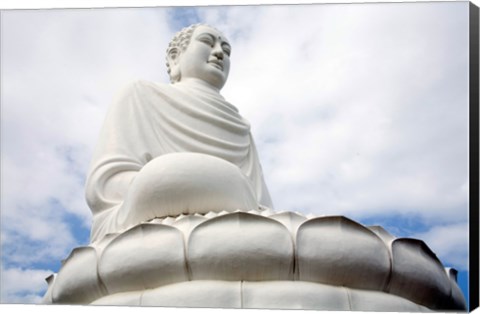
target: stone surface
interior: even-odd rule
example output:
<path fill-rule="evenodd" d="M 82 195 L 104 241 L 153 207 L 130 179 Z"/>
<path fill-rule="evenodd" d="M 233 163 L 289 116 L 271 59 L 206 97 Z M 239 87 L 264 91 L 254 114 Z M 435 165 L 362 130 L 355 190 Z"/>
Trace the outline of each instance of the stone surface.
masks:
<path fill-rule="evenodd" d="M 55 279 L 51 284 L 53 288 L 51 292 L 51 297 L 52 303 L 73 304 L 80 304 L 89 303 L 98 298 L 106 294 L 101 283 L 99 285 L 97 269 L 97 256 L 94 248 L 90 247 L 80 247 L 74 249 L 69 256 L 63 263 L 63 265 Z"/>
<path fill-rule="evenodd" d="M 188 243 L 188 262 L 191 272 L 192 280 L 212 279 L 221 280 L 247 280 L 251 281 L 274 280 L 292 280 L 294 269 L 294 247 L 292 237 L 286 228 L 277 221 L 257 215 L 242 212 L 238 212 L 213 218 L 197 226 L 191 234 Z"/>
<path fill-rule="evenodd" d="M 299 309 L 334 310 L 339 311 L 351 309 L 349 303 L 348 296 L 344 288 L 307 282 L 289 281 L 282 281 L 274 282 L 269 281 L 265 282 L 245 282 L 243 285 L 242 295 L 244 308 Z"/>
<path fill-rule="evenodd" d="M 414 239 L 397 239 L 392 242 L 392 249 L 393 263 L 392 276 L 389 287 L 390 292 L 409 299 L 417 303 L 435 308 L 448 308 L 447 303 L 451 294 L 451 287 L 450 280 L 445 271 L 441 263 L 436 256 L 422 241 Z"/>
<path fill-rule="evenodd" d="M 465 300 L 456 283 L 455 272 L 442 266 L 424 243 L 413 239 L 397 239 L 383 231 L 385 242 L 370 229 L 341 216 L 308 218 L 300 214 L 291 215 L 281 214 L 283 218 L 292 216 L 294 221 L 305 221 L 289 229 L 278 221 L 279 212 L 253 210 L 248 212 L 212 212 L 201 215 L 183 215 L 166 219 L 155 219 L 121 233 L 109 235 L 107 241 L 99 241 L 81 250 L 95 253 L 98 261 L 98 277 L 95 267 L 90 266 L 93 255 L 88 258 L 73 253 L 50 286 L 45 299 L 57 289 L 57 281 L 62 283 L 61 289 L 67 291 L 100 291 L 100 296 L 76 299 L 67 292 L 53 299 L 54 303 L 143 304 L 144 292 L 148 290 L 149 304 L 168 306 L 181 306 L 181 291 L 190 294 L 193 300 L 186 300 L 184 306 L 207 306 L 227 301 L 216 300 L 199 303 L 200 297 L 194 297 L 198 288 L 199 295 L 221 293 L 231 296 L 236 290 L 234 300 L 243 296 L 241 307 L 268 308 L 273 304 L 278 308 L 347 309 L 346 298 L 351 309 L 391 311 L 412 311 L 432 309 L 465 309 Z M 79 267 L 71 267 L 85 263 L 88 271 L 79 278 L 98 278 L 95 280 L 73 280 Z M 222 290 L 222 283 L 247 282 L 241 291 L 230 287 L 227 292 Z M 236 302 L 225 307 L 238 307 Z M 58 281 L 62 277 L 70 280 Z M 205 286 L 202 282 L 212 283 Z"/>
<path fill-rule="evenodd" d="M 380 291 L 384 290 L 389 278 L 391 266 L 389 252 L 383 241 L 373 232 L 357 223 L 343 217 L 321 217 L 306 221 L 299 228 L 296 242 L 299 280 L 312 281 L 340 286 L 346 286 Z"/>
<path fill-rule="evenodd" d="M 98 269 L 99 277 L 109 294 L 133 290 L 151 289 L 163 285 L 188 280 L 183 235 L 178 229 L 166 225 L 154 224 L 140 224 L 115 238 L 103 251 L 99 260 Z"/>
<path fill-rule="evenodd" d="M 378 311 L 384 309 L 385 311 L 398 312 L 427 312 L 432 311 L 428 308 L 417 304 L 413 302 L 395 295 L 384 293 L 380 293 L 376 291 L 362 290 L 348 290 L 351 310 L 362 311 Z"/>
<path fill-rule="evenodd" d="M 181 283 L 152 290 L 146 291 L 142 297 L 142 305 L 157 306 L 159 303 L 165 306 L 186 307 L 209 307 L 232 308 L 241 308 L 241 294 L 239 293 L 241 288 L 241 282 L 231 281 L 193 281 L 185 283 Z"/>
<path fill-rule="evenodd" d="M 146 291 L 135 291 L 110 295 L 95 301 L 93 305 L 127 305 L 148 306 L 157 305 L 175 307 L 209 307 L 232 308 L 263 309 L 331 310 L 356 311 L 384 311 L 407 312 L 431 312 L 432 310 L 397 296 L 383 292 L 362 290 L 320 284 L 309 282 L 287 281 L 261 281 L 257 282 L 243 281 L 221 281 L 201 280 L 174 284 Z"/>
<path fill-rule="evenodd" d="M 275 219 L 276 220 L 283 224 L 289 231 L 292 234 L 293 238 L 296 238 L 297 231 L 299 226 L 307 219 L 306 217 L 300 214 L 291 212 L 280 212 L 280 213 L 269 215 L 269 218 Z"/>

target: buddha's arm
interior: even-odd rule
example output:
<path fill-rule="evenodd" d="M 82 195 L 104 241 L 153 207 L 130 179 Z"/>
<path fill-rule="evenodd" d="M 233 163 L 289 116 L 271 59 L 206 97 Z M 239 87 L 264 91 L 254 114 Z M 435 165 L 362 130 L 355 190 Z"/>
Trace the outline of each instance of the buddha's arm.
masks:
<path fill-rule="evenodd" d="M 86 196 L 87 202 L 94 214 L 119 204 L 124 200 L 130 186 L 138 171 L 128 170 L 126 171 L 120 171 L 112 175 L 105 173 L 98 175 L 98 180 L 91 179 L 86 189 Z"/>
<path fill-rule="evenodd" d="M 119 159 L 110 158 L 110 160 L 104 162 L 93 168 L 87 179 L 86 190 L 86 200 L 93 214 L 92 240 L 96 239 L 95 234 L 104 234 L 117 231 L 121 226 L 117 226 L 115 221 L 119 208 L 125 199 L 132 182 L 142 167 L 142 165 L 133 161 L 127 162 L 125 157 L 123 161 Z"/>
<path fill-rule="evenodd" d="M 119 173 L 118 173 L 109 178 L 109 179 L 106 183 L 105 190 L 105 194 L 106 198 L 123 200 L 124 199 L 131 184 L 138 172 L 136 171 L 124 171 Z"/>
<path fill-rule="evenodd" d="M 147 162 L 146 152 L 148 148 L 141 127 L 142 117 L 140 117 L 138 108 L 142 108 L 143 103 L 139 95 L 141 87 L 137 82 L 123 89 L 113 102 L 108 112 L 92 159 L 92 163 L 87 177 L 85 193 L 87 202 L 93 214 L 92 236 L 101 221 L 114 220 L 118 209 L 124 201 L 132 181 Z M 114 230 L 113 225 L 105 230 L 109 232 Z"/>
<path fill-rule="evenodd" d="M 93 173 L 87 182 L 86 191 L 86 200 L 93 213 L 93 217 L 91 233 L 91 240 L 92 242 L 102 238 L 106 234 L 119 231 L 124 227 L 117 224 L 117 218 L 119 210 L 123 202 L 134 179 L 139 171 L 122 171 L 106 177 L 101 176 L 102 170 L 98 173 Z M 104 175 L 109 173 L 103 172 Z"/>

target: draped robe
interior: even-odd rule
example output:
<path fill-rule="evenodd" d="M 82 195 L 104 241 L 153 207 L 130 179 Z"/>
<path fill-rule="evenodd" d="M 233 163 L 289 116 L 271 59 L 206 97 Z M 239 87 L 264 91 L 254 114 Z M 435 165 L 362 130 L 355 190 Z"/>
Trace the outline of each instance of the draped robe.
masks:
<path fill-rule="evenodd" d="M 108 233 L 121 231 L 123 226 L 118 226 L 114 219 L 118 211 L 124 204 L 131 183 L 140 170 L 152 159 L 166 154 L 182 152 L 191 152 L 215 156 L 236 165 L 247 178 L 255 194 L 259 206 L 273 207 L 266 187 L 254 142 L 250 132 L 250 125 L 238 112 L 237 108 L 230 104 L 216 91 L 199 82 L 182 82 L 167 85 L 142 81 L 137 81 L 123 90 L 113 103 L 107 114 L 91 164 L 86 183 L 86 196 L 87 202 L 93 213 L 93 223 L 91 237 L 93 241 Z"/>

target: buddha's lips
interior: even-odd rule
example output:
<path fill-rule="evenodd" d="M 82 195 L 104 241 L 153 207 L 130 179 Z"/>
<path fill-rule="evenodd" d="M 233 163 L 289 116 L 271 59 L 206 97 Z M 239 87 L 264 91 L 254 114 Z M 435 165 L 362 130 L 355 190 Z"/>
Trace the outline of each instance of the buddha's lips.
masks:
<path fill-rule="evenodd" d="M 209 60 L 208 63 L 212 64 L 223 71 L 223 61 L 214 59 L 213 60 Z"/>

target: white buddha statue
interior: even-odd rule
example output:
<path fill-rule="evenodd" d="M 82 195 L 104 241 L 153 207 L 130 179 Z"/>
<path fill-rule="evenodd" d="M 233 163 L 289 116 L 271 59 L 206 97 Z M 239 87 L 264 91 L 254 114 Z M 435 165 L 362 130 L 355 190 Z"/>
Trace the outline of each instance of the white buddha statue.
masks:
<path fill-rule="evenodd" d="M 286 211 L 275 213 L 266 187 L 248 122 L 219 93 L 228 77 L 231 47 L 226 38 L 216 29 L 203 25 L 194 25 L 178 32 L 167 50 L 167 62 L 172 84 L 137 82 L 126 88 L 113 104 L 107 116 L 87 179 L 86 196 L 93 215 L 91 244 L 73 249 L 58 272 L 48 278 L 49 287 L 43 303 L 151 306 L 300 309 L 360 311 L 430 312 L 434 310 L 466 310 L 466 302 L 456 282 L 456 271 L 443 266 L 434 253 L 420 240 L 395 237 L 379 226 L 364 226 L 343 216 L 316 216 Z"/>
<path fill-rule="evenodd" d="M 231 46 L 224 35 L 212 27 L 197 24 L 184 29 L 175 36 L 167 50 L 167 65 L 172 83 L 168 85 L 141 81 L 136 82 L 127 87 L 113 103 L 107 115 L 91 165 L 86 184 L 86 199 L 93 213 L 92 242 L 101 239 L 105 234 L 123 231 L 130 227 L 151 219 L 186 214 L 241 210 L 247 211 L 261 207 L 273 207 L 264 181 L 254 142 L 250 133 L 250 125 L 238 112 L 237 108 L 226 101 L 219 93 L 229 75 Z"/>

